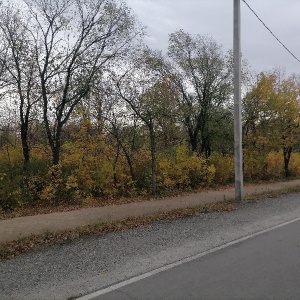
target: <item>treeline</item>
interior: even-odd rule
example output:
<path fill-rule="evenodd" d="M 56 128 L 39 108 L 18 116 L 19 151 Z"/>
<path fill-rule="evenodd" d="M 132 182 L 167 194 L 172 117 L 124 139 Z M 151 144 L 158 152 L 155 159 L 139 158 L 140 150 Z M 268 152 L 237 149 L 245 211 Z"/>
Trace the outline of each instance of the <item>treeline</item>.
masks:
<path fill-rule="evenodd" d="M 206 36 L 190 34 L 181 30 L 170 34 L 167 55 L 143 45 L 144 29 L 124 2 L 109 0 L 94 1 L 72 0 L 37 1 L 24 1 L 22 8 L 2 4 L 0 8 L 0 84 L 1 88 L 0 189 L 0 208 L 13 210 L 17 205 L 70 203 L 86 201 L 94 197 L 127 197 L 150 194 L 160 194 L 177 190 L 185 190 L 230 183 L 234 180 L 233 149 L 233 91 L 232 52 L 225 53 L 215 40 Z M 243 76 L 243 138 L 245 178 L 249 180 L 280 178 L 284 176 L 298 176 L 300 172 L 300 156 L 297 152 L 299 141 L 299 76 L 286 77 L 279 71 L 265 72 L 253 77 L 248 67 L 244 63 Z"/>

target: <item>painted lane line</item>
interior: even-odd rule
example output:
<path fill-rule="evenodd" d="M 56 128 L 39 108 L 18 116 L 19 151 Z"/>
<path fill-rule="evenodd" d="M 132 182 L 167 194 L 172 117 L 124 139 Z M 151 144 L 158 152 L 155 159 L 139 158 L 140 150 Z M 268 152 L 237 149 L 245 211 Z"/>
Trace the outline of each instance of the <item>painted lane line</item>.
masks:
<path fill-rule="evenodd" d="M 91 300 L 99 296 L 103 295 L 121 288 L 141 280 L 170 269 L 176 267 L 207 255 L 218 251 L 236 244 L 257 236 L 298 221 L 300 221 L 300 217 L 295 219 L 294 219 L 274 226 L 257 232 L 240 238 L 206 251 L 200 253 L 183 259 L 178 261 L 161 267 L 145 273 L 117 283 L 105 288 L 84 296 L 77 298 L 77 300 Z"/>

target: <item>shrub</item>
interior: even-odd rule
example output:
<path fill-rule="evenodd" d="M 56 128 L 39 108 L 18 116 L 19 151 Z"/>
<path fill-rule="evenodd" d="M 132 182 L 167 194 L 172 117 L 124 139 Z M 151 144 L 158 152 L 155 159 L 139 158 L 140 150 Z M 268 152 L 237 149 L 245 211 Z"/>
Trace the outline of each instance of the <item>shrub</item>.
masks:
<path fill-rule="evenodd" d="M 289 167 L 290 173 L 291 175 L 296 177 L 300 176 L 300 153 L 292 153 Z"/>
<path fill-rule="evenodd" d="M 224 184 L 235 181 L 234 180 L 234 156 L 232 155 L 222 155 L 218 153 L 213 153 L 211 157 L 210 158 L 210 162 L 214 165 L 215 169 L 215 177 L 214 179 L 215 183 L 220 184 Z"/>
<path fill-rule="evenodd" d="M 46 176 L 47 184 L 41 192 L 40 195 L 40 199 L 51 204 L 56 204 L 63 203 L 68 204 L 77 203 L 81 201 L 82 193 L 78 187 L 77 178 L 73 175 L 67 174 L 65 171 L 64 173 L 61 165 L 55 165 L 50 167 Z"/>
<path fill-rule="evenodd" d="M 267 179 L 269 178 L 269 174 L 267 172 L 266 154 L 259 151 L 258 150 L 246 149 L 244 152 L 244 176 L 246 180 L 256 180 Z"/>
<path fill-rule="evenodd" d="M 273 152 L 268 153 L 266 157 L 267 170 L 267 174 L 272 178 L 282 178 L 284 169 L 283 156 L 282 152 L 277 152 L 273 151 Z"/>
<path fill-rule="evenodd" d="M 158 168 L 158 175 L 160 186 L 163 188 L 178 187 L 176 188 L 198 187 L 202 185 L 212 183 L 216 171 L 214 166 L 209 163 L 209 161 L 195 154 L 190 154 L 186 146 L 181 145 L 174 148 L 173 152 L 168 154 L 167 157 L 163 157 L 159 159 Z"/>
<path fill-rule="evenodd" d="M 0 206 L 3 211 L 11 211 L 21 204 L 21 195 L 22 195 L 20 187 L 21 183 L 21 177 L 19 176 L 15 176 L 10 178 L 10 176 L 5 173 L 2 173 L 0 179 Z"/>

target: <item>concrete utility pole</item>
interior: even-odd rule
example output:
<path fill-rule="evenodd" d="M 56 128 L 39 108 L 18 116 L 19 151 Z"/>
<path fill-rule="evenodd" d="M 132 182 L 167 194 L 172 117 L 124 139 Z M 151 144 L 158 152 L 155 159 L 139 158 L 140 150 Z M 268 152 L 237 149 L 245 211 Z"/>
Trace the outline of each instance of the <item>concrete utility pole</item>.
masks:
<path fill-rule="evenodd" d="M 235 200 L 241 203 L 244 199 L 243 182 L 243 165 L 242 142 L 242 125 L 241 121 L 242 117 L 241 108 L 241 38 L 241 32 L 240 25 L 241 21 L 240 10 L 240 0 L 234 0 L 234 43 L 233 47 L 234 55 L 234 138 L 235 172 Z"/>

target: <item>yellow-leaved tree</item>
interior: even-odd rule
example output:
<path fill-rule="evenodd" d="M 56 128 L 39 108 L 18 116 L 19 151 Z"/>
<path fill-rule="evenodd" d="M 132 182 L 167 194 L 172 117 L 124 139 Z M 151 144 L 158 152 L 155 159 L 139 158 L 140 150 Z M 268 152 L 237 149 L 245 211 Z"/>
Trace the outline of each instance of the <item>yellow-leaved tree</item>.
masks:
<path fill-rule="evenodd" d="M 287 178 L 290 174 L 289 169 L 289 165 L 293 149 L 298 142 L 299 138 L 299 115 L 300 111 L 299 98 L 299 94 L 300 90 L 295 77 L 291 77 L 285 78 L 280 71 L 276 70 L 268 74 L 261 73 L 258 77 L 257 82 L 246 96 L 244 100 L 244 138 L 245 146 L 248 151 L 255 151 L 262 155 L 266 155 L 271 151 L 282 151 L 283 155 L 284 169 L 284 173 Z"/>

